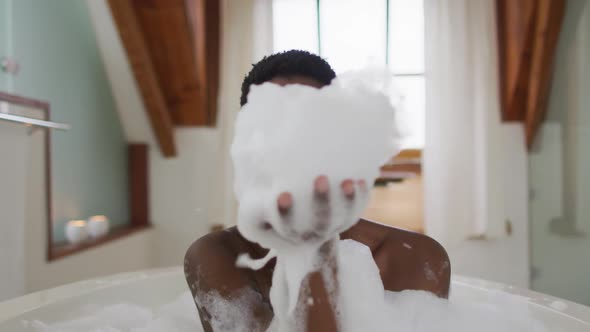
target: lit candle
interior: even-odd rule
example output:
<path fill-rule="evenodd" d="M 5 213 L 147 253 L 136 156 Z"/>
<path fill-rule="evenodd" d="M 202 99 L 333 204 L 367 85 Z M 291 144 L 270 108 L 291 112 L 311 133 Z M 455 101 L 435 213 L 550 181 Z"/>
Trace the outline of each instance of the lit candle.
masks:
<path fill-rule="evenodd" d="M 88 234 L 87 225 L 85 220 L 71 220 L 66 225 L 65 234 L 67 239 L 70 243 L 75 244 L 82 242 L 88 238 Z"/>
<path fill-rule="evenodd" d="M 95 238 L 103 236 L 107 234 L 109 230 L 109 221 L 107 217 L 103 215 L 96 215 L 98 216 L 93 216 L 88 219 L 88 232 L 91 237 Z"/>

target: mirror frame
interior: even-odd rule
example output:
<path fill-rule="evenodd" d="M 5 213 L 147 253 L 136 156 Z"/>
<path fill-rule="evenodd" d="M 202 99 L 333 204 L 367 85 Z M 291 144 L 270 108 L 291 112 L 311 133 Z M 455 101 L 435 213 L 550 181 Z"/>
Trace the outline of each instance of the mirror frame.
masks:
<path fill-rule="evenodd" d="M 52 254 L 52 237 L 51 218 L 52 214 L 51 185 L 51 130 L 44 128 L 45 144 L 44 152 L 45 150 L 45 173 L 46 213 L 46 220 L 45 225 L 47 234 L 46 235 L 46 261 L 50 261 L 53 259 Z M 50 104 L 47 102 L 35 99 L 7 93 L 0 91 L 0 102 L 6 102 L 10 104 L 33 108 L 43 112 L 43 118 L 40 120 L 50 121 Z"/>

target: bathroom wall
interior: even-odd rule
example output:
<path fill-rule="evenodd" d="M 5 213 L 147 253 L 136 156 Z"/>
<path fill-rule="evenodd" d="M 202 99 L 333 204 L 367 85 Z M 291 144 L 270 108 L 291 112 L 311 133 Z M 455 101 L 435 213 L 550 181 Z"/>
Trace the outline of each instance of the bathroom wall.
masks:
<path fill-rule="evenodd" d="M 11 45 L 11 21 L 12 23 L 11 11 L 12 1 L 5 0 L 1 0 L 0 3 L 0 58 L 7 55 L 11 53 L 10 49 Z M 10 76 L 2 70 L 0 70 L 0 90 L 7 90 L 9 86 L 9 82 Z"/>
<path fill-rule="evenodd" d="M 85 3 L 74 0 L 47 1 L 23 0 L 12 0 L 12 44 L 13 56 L 21 65 L 21 71 L 13 77 L 13 93 L 46 101 L 51 104 L 51 116 L 53 120 L 72 124 L 72 129 L 66 132 L 54 131 L 52 135 L 51 153 L 53 232 L 56 241 L 64 241 L 64 222 L 73 219 L 84 219 L 91 215 L 102 214 L 107 215 L 115 225 L 128 223 L 126 144 L 97 46 Z"/>
<path fill-rule="evenodd" d="M 2 158 L 0 165 L 0 267 L 0 301 L 25 293 L 25 266 L 24 262 L 25 250 L 23 243 L 25 239 L 24 233 L 26 201 L 25 185 L 27 177 L 26 170 L 28 143 L 27 128 L 16 124 L 0 122 L 0 154 Z"/>
<path fill-rule="evenodd" d="M 45 174 L 42 161 L 43 137 L 42 132 L 37 132 L 29 138 L 29 148 L 27 152 L 28 165 L 27 172 L 26 200 L 25 249 L 26 293 L 89 278 L 123 272 L 144 269 L 152 266 L 152 252 L 153 234 L 152 230 L 143 231 L 89 250 L 85 251 L 50 262 L 46 262 L 46 232 L 44 211 L 46 207 L 46 201 L 43 188 L 45 181 Z M 40 223 L 44 227 L 39 227 Z"/>
<path fill-rule="evenodd" d="M 148 142 L 150 146 L 150 206 L 154 233 L 153 262 L 158 266 L 181 265 L 187 247 L 196 239 L 208 232 L 213 224 L 231 225 L 235 223 L 224 203 L 226 185 L 224 159 L 228 152 L 225 144 L 229 128 L 222 123 L 239 108 L 240 83 L 251 65 L 251 32 L 248 28 L 250 1 L 222 1 L 222 57 L 220 105 L 218 126 L 211 128 L 175 128 L 175 135 L 178 153 L 175 158 L 164 158 L 159 150 L 146 117 L 141 98 L 119 37 L 112 20 L 108 6 L 104 0 L 87 0 L 102 55 L 127 140 Z M 236 61 L 228 61 L 226 57 L 235 57 Z"/>
<path fill-rule="evenodd" d="M 72 124 L 72 131 L 65 133 L 53 133 L 52 155 L 54 163 L 52 169 L 54 219 L 84 218 L 92 214 L 103 213 L 111 217 L 114 223 L 127 222 L 126 142 L 116 111 L 104 70 L 85 3 L 73 0 L 47 1 L 19 0 L 0 0 L 0 56 L 11 55 L 20 62 L 21 70 L 15 77 L 0 71 L 0 90 L 48 101 L 52 108 L 52 119 Z M 24 226 L 24 239 L 17 241 L 25 256 L 19 260 L 24 267 L 23 289 L 16 291 L 12 296 L 85 278 L 144 268 L 152 266 L 152 231 L 147 231 L 50 263 L 46 261 L 46 249 L 47 223 L 42 135 L 38 132 L 31 137 L 24 136 L 27 148 L 25 160 L 21 160 L 21 168 L 26 170 L 27 177 L 10 179 L 15 183 L 0 182 L 0 197 L 10 197 L 16 201 L 9 205 L 13 208 L 22 207 L 13 214 L 21 216 L 19 220 L 2 220 Z M 15 232 L 0 229 L 0 233 L 18 236 Z M 3 154 L 3 158 L 12 158 L 17 155 Z M 26 195 L 18 195 L 19 191 L 26 191 Z"/>
<path fill-rule="evenodd" d="M 495 142 L 501 146 L 501 162 L 497 164 L 503 168 L 503 175 L 502 210 L 496 214 L 503 219 L 496 221 L 502 223 L 508 221 L 512 228 L 512 233 L 506 237 L 494 239 L 467 239 L 455 247 L 448 248 L 453 273 L 504 283 L 525 288 L 530 287 L 530 248 L 528 198 L 528 168 L 527 153 L 525 148 L 524 131 L 521 124 L 502 124 L 501 129 L 503 142 Z"/>
<path fill-rule="evenodd" d="M 530 187 L 532 198 L 530 203 L 532 247 L 532 286 L 535 290 L 590 305 L 590 267 L 587 256 L 590 250 L 590 151 L 588 146 L 590 135 L 590 2 L 583 0 L 572 0 L 568 3 L 558 46 L 555 70 L 547 118 L 541 129 L 534 148 L 529 155 L 530 169 Z"/>

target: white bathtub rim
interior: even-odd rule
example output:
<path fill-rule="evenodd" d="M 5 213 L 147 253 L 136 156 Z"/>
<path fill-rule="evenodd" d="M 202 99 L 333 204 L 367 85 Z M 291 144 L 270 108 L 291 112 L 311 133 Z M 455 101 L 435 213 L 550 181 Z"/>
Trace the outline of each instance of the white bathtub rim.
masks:
<path fill-rule="evenodd" d="M 116 274 L 72 283 L 32 293 L 0 303 L 0 322 L 4 321 L 51 304 L 91 293 L 103 289 L 151 278 L 167 277 L 180 275 L 184 272 L 181 267 L 168 267 Z M 453 275 L 452 280 L 451 292 L 456 285 L 481 291 L 498 291 L 523 298 L 531 305 L 550 311 L 555 314 L 580 322 L 590 327 L 590 307 L 542 293 L 503 284 L 475 278 Z M 562 310 L 554 307 L 556 303 L 566 305 Z"/>
<path fill-rule="evenodd" d="M 0 322 L 7 320 L 20 315 L 51 304 L 87 294 L 92 293 L 98 290 L 109 288 L 115 286 L 155 277 L 173 276 L 183 272 L 181 267 L 167 267 L 165 268 L 160 268 L 121 273 L 100 277 L 84 280 L 47 289 L 27 294 L 18 298 L 10 299 L 0 303 Z"/>
<path fill-rule="evenodd" d="M 458 285 L 482 291 L 499 291 L 523 298 L 530 305 L 538 308 L 547 310 L 553 313 L 581 323 L 590 327 L 590 307 L 574 302 L 543 293 L 491 281 L 476 278 L 454 275 L 452 278 L 452 285 Z M 565 305 L 565 308 L 556 308 L 555 304 Z M 451 291 L 452 294 L 452 286 Z"/>

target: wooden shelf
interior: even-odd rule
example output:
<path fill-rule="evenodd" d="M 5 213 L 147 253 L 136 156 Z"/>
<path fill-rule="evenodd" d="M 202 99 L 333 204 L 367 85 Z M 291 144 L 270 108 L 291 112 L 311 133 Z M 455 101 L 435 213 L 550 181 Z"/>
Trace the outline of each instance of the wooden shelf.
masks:
<path fill-rule="evenodd" d="M 52 261 L 72 255 L 89 249 L 94 248 L 131 235 L 144 230 L 151 228 L 151 225 L 127 225 L 125 226 L 112 229 L 108 234 L 102 237 L 94 239 L 90 239 L 84 242 L 77 244 L 72 244 L 62 243 L 53 245 L 49 253 L 48 261 Z"/>

